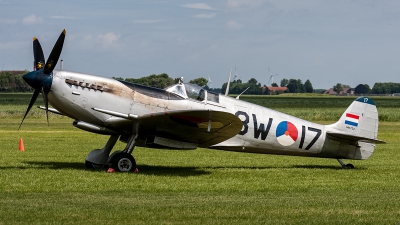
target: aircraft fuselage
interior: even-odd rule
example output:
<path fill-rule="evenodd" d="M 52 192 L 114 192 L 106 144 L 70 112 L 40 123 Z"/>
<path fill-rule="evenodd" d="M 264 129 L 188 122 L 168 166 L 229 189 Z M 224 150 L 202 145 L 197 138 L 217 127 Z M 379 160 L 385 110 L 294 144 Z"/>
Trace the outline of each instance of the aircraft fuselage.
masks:
<path fill-rule="evenodd" d="M 139 115 L 185 109 L 189 110 L 204 109 L 227 112 L 236 115 L 243 123 L 242 130 L 235 136 L 225 141 L 215 145 L 206 147 L 217 149 L 244 152 L 321 157 L 338 158 L 364 159 L 369 157 L 373 152 L 361 153 L 360 147 L 350 142 L 332 138 L 326 136 L 326 131 L 332 129 L 328 126 L 318 124 L 294 117 L 271 109 L 222 95 L 208 94 L 206 99 L 183 98 L 163 90 L 123 82 L 108 78 L 79 73 L 64 71 L 54 71 L 53 82 L 49 96 L 49 101 L 54 108 L 65 115 L 77 121 L 83 121 L 101 127 L 107 128 L 110 134 L 114 131 L 119 134 L 132 133 L 132 127 L 126 125 L 123 119 L 93 110 L 93 108 L 102 108 L 126 114 Z M 364 147 L 373 151 L 375 144 L 363 143 Z M 120 125 L 115 121 L 121 121 Z"/>

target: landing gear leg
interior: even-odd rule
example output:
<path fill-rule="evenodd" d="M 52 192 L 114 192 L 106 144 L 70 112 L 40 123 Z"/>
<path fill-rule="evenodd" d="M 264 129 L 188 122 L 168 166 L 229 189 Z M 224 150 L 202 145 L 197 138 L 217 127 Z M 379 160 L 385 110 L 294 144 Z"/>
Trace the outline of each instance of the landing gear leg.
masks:
<path fill-rule="evenodd" d="M 345 164 L 341 159 L 337 159 L 340 164 L 341 164 L 342 168 L 347 169 L 354 169 L 355 168 L 353 164 Z"/>
<path fill-rule="evenodd" d="M 119 136 L 120 135 L 111 135 L 105 146 L 101 149 L 96 149 L 90 152 L 86 158 L 86 163 L 85 161 L 86 168 L 92 168 L 90 169 L 97 168 L 104 168 L 108 167 L 108 158 L 111 151 L 114 146 L 118 140 Z"/>
<path fill-rule="evenodd" d="M 133 156 L 131 155 L 135 146 L 136 140 L 138 136 L 137 134 L 132 134 L 129 138 L 126 146 L 124 150 L 122 151 L 117 151 L 112 154 L 111 155 L 108 160 L 109 164 L 109 166 L 115 170 L 115 171 L 128 172 L 135 171 L 136 167 L 136 162 Z"/>

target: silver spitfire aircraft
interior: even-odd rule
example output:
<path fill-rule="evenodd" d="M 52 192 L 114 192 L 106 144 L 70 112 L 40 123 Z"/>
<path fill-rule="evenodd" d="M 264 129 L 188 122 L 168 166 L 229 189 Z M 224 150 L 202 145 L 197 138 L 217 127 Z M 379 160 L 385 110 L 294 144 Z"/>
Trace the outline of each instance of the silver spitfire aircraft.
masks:
<path fill-rule="evenodd" d="M 180 82 L 165 89 L 159 89 L 103 77 L 54 69 L 62 50 L 66 32 L 64 29 L 46 62 L 40 44 L 36 37 L 33 40 L 35 70 L 22 77 L 35 91 L 20 126 L 41 92 L 46 106 L 40 108 L 45 109 L 48 121 L 48 111 L 64 115 L 74 119 L 73 125 L 83 130 L 99 134 L 111 136 L 103 148 L 91 151 L 86 158 L 87 168 L 110 167 L 118 171 L 128 172 L 136 169 L 136 162 L 132 155 L 135 146 L 154 148 L 187 149 L 206 148 L 242 152 L 330 158 L 337 159 L 344 168 L 355 168 L 350 164 L 344 164 L 341 159 L 352 159 L 363 160 L 371 156 L 377 143 L 382 143 L 377 139 L 378 125 L 378 116 L 377 109 L 373 101 L 366 97 L 356 98 L 336 123 L 329 125 L 322 125 L 307 121 L 273 110 L 223 95 L 210 92 L 195 85 Z M 118 140 L 127 143 L 124 150 L 109 154 Z M 48 102 L 53 107 L 49 109 Z"/>

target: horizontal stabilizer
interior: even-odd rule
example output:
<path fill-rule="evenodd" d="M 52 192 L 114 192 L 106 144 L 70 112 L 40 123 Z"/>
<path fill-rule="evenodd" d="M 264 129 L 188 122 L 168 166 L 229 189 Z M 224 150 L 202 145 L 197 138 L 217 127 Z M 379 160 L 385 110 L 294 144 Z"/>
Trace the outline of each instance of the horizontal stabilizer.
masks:
<path fill-rule="evenodd" d="M 328 131 L 327 134 L 329 136 L 336 138 L 353 141 L 358 141 L 372 143 L 376 144 L 380 144 L 387 143 L 383 141 L 378 139 L 373 139 L 365 137 L 357 136 L 343 133 L 331 132 Z"/>

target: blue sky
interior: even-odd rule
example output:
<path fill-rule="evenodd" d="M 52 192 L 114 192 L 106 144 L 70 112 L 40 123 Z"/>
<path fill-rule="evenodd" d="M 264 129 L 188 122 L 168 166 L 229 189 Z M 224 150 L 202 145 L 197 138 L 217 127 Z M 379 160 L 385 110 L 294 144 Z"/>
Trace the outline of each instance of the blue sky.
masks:
<path fill-rule="evenodd" d="M 47 57 L 60 33 L 65 27 L 67 35 L 61 57 L 64 61 L 64 69 L 109 77 L 141 77 L 165 72 L 174 78 L 183 76 L 186 81 L 200 77 L 211 78 L 213 87 L 221 87 L 222 83 L 227 81 L 230 69 L 234 69 L 244 82 L 254 77 L 262 84 L 267 84 L 269 77 L 268 67 L 276 75 L 273 80 L 279 83 L 282 78 L 301 79 L 304 83 L 308 78 L 315 88 L 329 88 L 338 83 L 347 84 L 353 87 L 361 83 L 368 84 L 372 87 L 375 82 L 400 82 L 400 1 L 393 0 L 381 1 L 358 0 L 348 1 L 303 0 L 273 1 L 256 0 L 194 1 L 118 1 L 94 1 L 0 0 L 0 69 L 7 70 L 32 69 L 33 60 L 32 45 L 32 37 L 37 36 Z"/>

